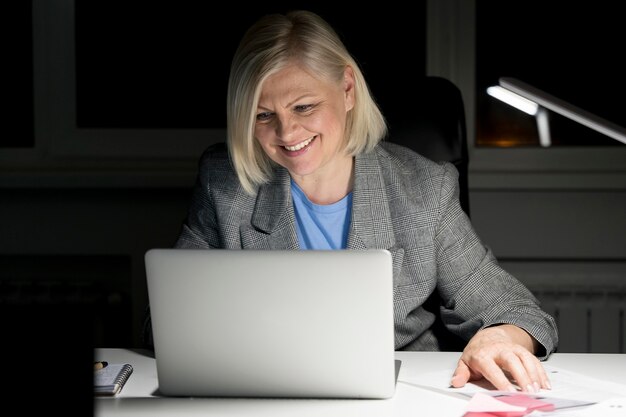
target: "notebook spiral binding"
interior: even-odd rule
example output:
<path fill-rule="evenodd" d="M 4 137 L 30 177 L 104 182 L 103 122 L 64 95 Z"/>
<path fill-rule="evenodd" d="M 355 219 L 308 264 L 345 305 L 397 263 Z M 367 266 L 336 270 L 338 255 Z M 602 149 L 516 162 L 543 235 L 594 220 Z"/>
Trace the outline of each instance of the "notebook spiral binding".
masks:
<path fill-rule="evenodd" d="M 96 378 L 94 382 L 94 391 L 96 395 L 115 395 L 121 391 L 133 371 L 133 368 L 131 364 L 109 364 L 108 366 L 96 372 Z M 114 375 L 111 373 L 116 372 Z"/>
<path fill-rule="evenodd" d="M 126 382 L 129 377 L 133 371 L 133 367 L 129 364 L 125 364 L 121 372 L 117 377 L 115 381 L 115 383 L 120 385 L 120 389 Z"/>

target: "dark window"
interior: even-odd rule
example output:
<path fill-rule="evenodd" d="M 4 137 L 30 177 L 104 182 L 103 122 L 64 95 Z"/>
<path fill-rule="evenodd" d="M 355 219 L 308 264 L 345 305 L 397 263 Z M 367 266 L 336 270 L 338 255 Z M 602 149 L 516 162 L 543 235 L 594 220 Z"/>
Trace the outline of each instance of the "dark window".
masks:
<path fill-rule="evenodd" d="M 407 79 L 425 74 L 425 1 L 419 8 L 388 8 L 388 12 L 377 8 L 361 8 L 357 14 L 352 10 L 321 5 L 317 2 L 293 2 L 253 3 L 244 7 L 234 1 L 216 8 L 212 3 L 199 2 L 179 4 L 146 2 L 92 1 L 76 3 L 77 126 L 81 128 L 224 128 L 227 79 L 232 55 L 245 29 L 262 14 L 301 8 L 317 12 L 333 25 L 361 66 L 376 98 L 385 112 L 392 112 L 395 106 L 410 106 L 412 98 L 407 96 Z"/>
<path fill-rule="evenodd" d="M 3 93 L 6 111 L 3 121 L 4 134 L 1 135 L 0 148 L 28 148 L 34 146 L 33 88 L 32 5 L 30 1 L 14 0 L 3 4 L 3 27 L 6 31 L 2 37 L 3 68 L 6 72 Z"/>
<path fill-rule="evenodd" d="M 535 0 L 515 0 L 504 3 L 493 1 L 477 1 L 476 47 L 477 55 L 477 146 L 538 146 L 538 136 L 535 118 L 519 111 L 487 95 L 485 91 L 488 86 L 497 84 L 498 78 L 504 76 L 517 78 L 567 102 L 621 126 L 626 126 L 626 114 L 621 103 L 626 93 L 626 64 L 623 59 L 624 27 L 622 13 L 613 5 L 607 2 L 581 3 L 548 2 Z M 554 146 L 623 146 L 620 142 L 594 131 L 555 113 L 550 113 L 552 141 Z"/>

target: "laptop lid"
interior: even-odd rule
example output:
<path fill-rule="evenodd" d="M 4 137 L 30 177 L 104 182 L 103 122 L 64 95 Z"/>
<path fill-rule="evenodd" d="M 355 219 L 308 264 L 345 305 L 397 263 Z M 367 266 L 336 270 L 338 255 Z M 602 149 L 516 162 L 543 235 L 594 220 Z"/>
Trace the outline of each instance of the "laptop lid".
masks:
<path fill-rule="evenodd" d="M 159 388 L 161 395 L 184 396 L 353 398 L 389 398 L 395 390 L 392 257 L 387 250 L 332 251 L 150 249 L 145 256 L 147 279 Z"/>

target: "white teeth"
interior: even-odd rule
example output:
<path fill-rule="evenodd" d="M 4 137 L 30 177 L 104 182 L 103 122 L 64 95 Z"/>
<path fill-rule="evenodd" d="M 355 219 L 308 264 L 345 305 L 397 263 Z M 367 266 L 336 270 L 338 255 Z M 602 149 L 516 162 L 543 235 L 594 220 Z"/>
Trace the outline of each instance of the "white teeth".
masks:
<path fill-rule="evenodd" d="M 286 149 L 290 151 L 296 151 L 301 149 L 307 146 L 314 138 L 312 137 L 304 141 L 293 146 L 284 146 L 285 148 Z"/>

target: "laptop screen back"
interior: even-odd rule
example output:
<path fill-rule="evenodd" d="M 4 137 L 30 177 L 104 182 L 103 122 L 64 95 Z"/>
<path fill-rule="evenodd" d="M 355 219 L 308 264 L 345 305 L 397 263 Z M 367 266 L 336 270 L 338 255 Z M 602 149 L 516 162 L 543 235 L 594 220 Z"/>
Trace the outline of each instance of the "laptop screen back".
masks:
<path fill-rule="evenodd" d="M 149 299 L 160 393 L 164 395 L 189 396 L 355 398 L 387 398 L 393 395 L 395 386 L 392 259 L 389 252 L 384 250 L 349 251 L 284 251 L 152 249 L 145 256 Z"/>

